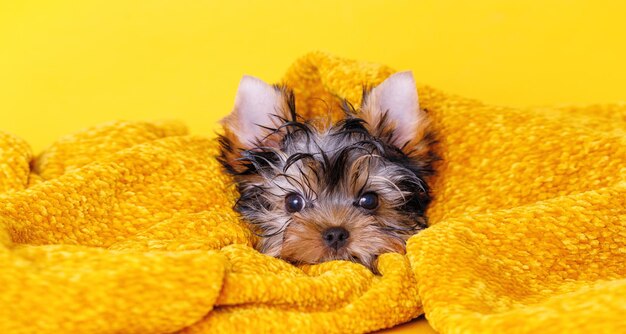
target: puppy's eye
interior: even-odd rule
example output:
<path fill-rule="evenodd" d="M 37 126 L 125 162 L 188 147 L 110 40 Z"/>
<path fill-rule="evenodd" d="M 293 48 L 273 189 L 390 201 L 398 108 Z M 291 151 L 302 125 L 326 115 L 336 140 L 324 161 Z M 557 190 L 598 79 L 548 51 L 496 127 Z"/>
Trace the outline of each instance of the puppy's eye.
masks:
<path fill-rule="evenodd" d="M 379 203 L 378 197 L 377 194 L 373 193 L 369 192 L 371 193 L 366 193 L 361 196 L 358 200 L 357 204 L 361 207 L 368 210 L 373 210 L 377 208 Z"/>
<path fill-rule="evenodd" d="M 286 211 L 291 213 L 300 211 L 304 208 L 305 204 L 304 198 L 300 195 L 295 193 L 290 193 L 292 194 L 288 194 L 285 198 L 285 207 Z"/>

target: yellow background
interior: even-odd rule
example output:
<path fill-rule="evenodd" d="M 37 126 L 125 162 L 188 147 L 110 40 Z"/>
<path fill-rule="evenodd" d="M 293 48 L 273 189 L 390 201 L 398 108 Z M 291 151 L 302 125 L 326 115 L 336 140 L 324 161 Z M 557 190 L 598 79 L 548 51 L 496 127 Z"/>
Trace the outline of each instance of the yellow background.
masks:
<path fill-rule="evenodd" d="M 615 102 L 626 99 L 626 22 L 626 2 L 610 0 L 578 1 L 375 1 L 215 1 L 187 0 L 157 1 L 104 0 L 74 1 L 62 0 L 40 1 L 0 0 L 0 128 L 23 136 L 39 151 L 60 135 L 107 120 L 179 118 L 187 122 L 195 133 L 210 133 L 218 119 L 230 110 L 238 81 L 243 73 L 259 76 L 268 81 L 277 80 L 295 58 L 311 50 L 325 50 L 344 56 L 385 63 L 399 69 L 413 69 L 418 80 L 452 92 L 498 104 L 525 105 L 564 103 Z"/>

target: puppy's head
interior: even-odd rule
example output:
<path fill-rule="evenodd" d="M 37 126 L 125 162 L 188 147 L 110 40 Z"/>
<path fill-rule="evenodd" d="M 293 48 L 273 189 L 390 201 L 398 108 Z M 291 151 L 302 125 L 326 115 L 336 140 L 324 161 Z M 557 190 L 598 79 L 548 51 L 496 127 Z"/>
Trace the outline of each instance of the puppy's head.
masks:
<path fill-rule="evenodd" d="M 262 252 L 297 263 L 315 263 L 338 259 L 359 262 L 371 268 L 379 255 L 388 252 L 404 252 L 406 238 L 426 227 L 424 212 L 431 199 L 426 181 L 433 172 L 432 164 L 436 157 L 432 150 L 434 140 L 427 114 L 420 109 L 414 80 L 411 72 L 401 72 L 391 76 L 378 86 L 364 93 L 361 107 L 355 108 L 345 101 L 345 118 L 335 124 L 316 126 L 309 120 L 302 120 L 296 112 L 293 93 L 283 87 L 271 86 L 253 77 L 244 77 L 241 81 L 232 113 L 223 120 L 225 133 L 221 138 L 221 164 L 234 175 L 241 197 L 235 206 L 261 238 L 258 247 Z"/>

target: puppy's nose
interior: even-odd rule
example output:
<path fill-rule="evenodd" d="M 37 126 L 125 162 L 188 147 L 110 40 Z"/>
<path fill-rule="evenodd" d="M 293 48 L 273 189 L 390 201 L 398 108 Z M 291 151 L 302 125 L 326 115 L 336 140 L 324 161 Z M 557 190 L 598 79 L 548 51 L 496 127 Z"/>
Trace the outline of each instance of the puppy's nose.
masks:
<path fill-rule="evenodd" d="M 342 247 L 346 244 L 349 237 L 349 232 L 345 228 L 339 227 L 333 227 L 329 228 L 322 232 L 322 237 L 326 245 L 337 250 Z"/>

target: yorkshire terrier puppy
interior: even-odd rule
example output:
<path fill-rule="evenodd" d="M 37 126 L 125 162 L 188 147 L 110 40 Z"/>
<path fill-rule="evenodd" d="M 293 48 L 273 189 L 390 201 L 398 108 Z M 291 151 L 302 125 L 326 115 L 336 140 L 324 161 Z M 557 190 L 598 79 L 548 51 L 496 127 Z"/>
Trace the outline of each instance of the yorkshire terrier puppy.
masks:
<path fill-rule="evenodd" d="M 271 86 L 254 77 L 246 76 L 240 82 L 233 111 L 223 119 L 224 133 L 221 137 L 221 155 L 219 159 L 227 171 L 234 175 L 241 196 L 235 207 L 260 238 L 258 248 L 261 252 L 293 262 L 310 264 L 333 260 L 347 260 L 360 263 L 375 271 L 375 261 L 380 254 L 388 252 L 404 252 L 407 238 L 427 227 L 425 211 L 431 199 L 427 181 L 433 173 L 433 163 L 437 158 L 433 150 L 435 140 L 427 113 L 420 109 L 414 80 L 411 72 L 402 72 L 393 75 L 371 90 L 364 90 L 361 107 L 356 108 L 343 100 L 344 118 L 334 124 L 324 124 L 301 118 L 296 111 L 294 94 L 285 87 Z"/>

